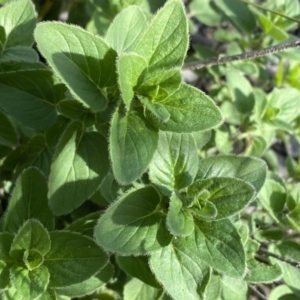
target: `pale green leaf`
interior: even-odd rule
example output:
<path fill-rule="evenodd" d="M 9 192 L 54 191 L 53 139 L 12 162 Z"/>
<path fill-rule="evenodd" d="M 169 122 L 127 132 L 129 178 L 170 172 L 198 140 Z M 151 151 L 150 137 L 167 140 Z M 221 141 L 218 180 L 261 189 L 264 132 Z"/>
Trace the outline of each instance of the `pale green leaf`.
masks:
<path fill-rule="evenodd" d="M 142 255 L 161 248 L 169 244 L 172 238 L 165 226 L 165 218 L 159 207 L 161 199 L 157 191 L 152 186 L 148 186 L 135 190 L 133 190 L 123 196 L 116 202 L 112 204 L 100 218 L 95 230 L 95 237 L 98 244 L 108 251 L 114 252 L 124 255 Z"/>
<path fill-rule="evenodd" d="M 254 187 L 248 183 L 239 179 L 226 177 L 218 177 L 214 178 L 210 178 L 200 181 L 195 181 L 188 189 L 188 194 L 195 195 L 201 191 L 209 191 L 209 197 L 203 201 L 207 201 L 211 202 L 217 209 L 217 215 L 215 218 L 215 220 L 226 218 L 232 215 L 237 213 L 243 209 L 253 200 L 256 195 Z"/>
<path fill-rule="evenodd" d="M 23 125 L 38 130 L 43 130 L 49 127 L 55 123 L 57 116 L 56 110 L 54 105 L 58 100 L 59 96 L 57 92 L 60 88 L 60 84 L 55 84 L 55 81 L 52 72 L 48 70 L 21 70 L 17 72 L 0 73 L 0 97 L 1 99 L 0 106 L 4 111 Z"/>
<path fill-rule="evenodd" d="M 47 189 L 47 182 L 43 175 L 35 168 L 29 168 L 22 173 L 18 179 L 14 188 L 4 220 L 4 230 L 9 232 L 16 233 L 26 220 L 33 219 L 37 219 L 49 230 L 54 230 L 54 220 L 52 212 L 48 206 Z"/>
<path fill-rule="evenodd" d="M 19 295 L 22 294 L 22 300 L 30 300 L 37 299 L 47 288 L 49 281 L 49 272 L 45 266 L 41 266 L 31 271 L 20 266 L 15 265 L 10 268 L 11 277 L 11 281 L 14 287 L 18 292 Z"/>
<path fill-rule="evenodd" d="M 167 224 L 169 228 L 171 233 L 176 236 L 187 236 L 191 234 L 193 232 L 194 228 L 194 220 L 192 215 L 190 211 L 188 210 L 184 210 L 182 200 L 174 193 L 173 193 L 170 199 L 169 210 L 167 216 Z"/>
<path fill-rule="evenodd" d="M 178 89 L 182 81 L 181 74 L 180 70 L 175 68 L 176 69 L 162 70 L 157 70 L 153 72 L 147 73 L 149 72 L 144 72 L 139 80 L 140 84 L 136 88 L 137 93 L 149 97 L 153 101 L 158 102 L 165 98 L 166 98 Z"/>
<path fill-rule="evenodd" d="M 219 156 L 207 158 L 200 161 L 198 173 L 195 180 L 211 178 L 214 177 L 229 177 L 238 178 L 251 184 L 255 187 L 257 192 L 261 189 L 266 179 L 267 167 L 266 163 L 262 160 L 257 158 L 251 157 L 242 156 L 226 155 L 219 155 Z"/>
<path fill-rule="evenodd" d="M 282 285 L 277 286 L 273 289 L 271 291 L 269 295 L 268 300 L 299 300 L 299 299 L 287 285 L 282 284 Z"/>
<path fill-rule="evenodd" d="M 104 137 L 99 132 L 88 132 L 82 133 L 81 124 L 73 122 L 66 130 L 60 140 L 55 153 L 49 178 L 49 197 L 50 205 L 55 214 L 59 215 L 69 213 L 80 205 L 94 193 L 100 185 L 102 180 L 108 171 L 109 167 L 107 143 Z"/>
<path fill-rule="evenodd" d="M 50 233 L 51 243 L 51 249 L 45 257 L 44 264 L 48 269 L 50 274 L 50 280 L 49 287 L 63 287 L 82 282 L 82 281 L 86 280 L 101 270 L 106 264 L 108 260 L 107 254 L 100 248 L 96 244 L 92 239 L 74 232 L 62 231 L 55 231 Z"/>
<path fill-rule="evenodd" d="M 15 129 L 12 123 L 8 117 L 1 111 L 0 112 L 0 143 L 1 145 L 10 146 L 16 146 L 18 142 L 18 137 Z"/>
<path fill-rule="evenodd" d="M 56 73 L 74 94 L 86 105 L 95 110 L 104 110 L 107 105 L 107 101 L 105 97 L 105 88 L 110 87 L 116 84 L 116 78 L 115 65 L 116 53 L 100 37 L 89 33 L 78 27 L 57 22 L 45 22 L 39 24 L 35 31 L 35 37 L 40 51 L 45 58 Z"/>
<path fill-rule="evenodd" d="M 182 243 L 193 253 L 201 258 L 202 261 L 206 263 L 211 267 L 216 270 L 232 277 L 239 278 L 243 277 L 246 269 L 246 260 L 244 250 L 238 232 L 228 219 L 223 219 L 225 220 L 208 222 L 195 220 L 195 230 L 190 236 L 183 238 L 179 238 Z"/>
<path fill-rule="evenodd" d="M 244 300 L 248 299 L 248 288 L 247 284 L 244 280 L 230 277 L 228 276 L 222 276 L 221 281 L 222 285 L 221 294 L 221 299 L 224 300 L 233 300 L 231 299 L 240 300 Z"/>
<path fill-rule="evenodd" d="M 180 300 L 184 299 L 195 300 L 200 300 L 199 292 L 201 288 L 201 285 L 205 283 L 210 275 L 210 268 L 202 261 L 200 253 L 195 254 L 186 244 L 182 243 L 182 237 L 174 240 L 170 245 L 152 253 L 149 261 L 150 266 L 156 277 L 163 286 L 167 293 L 171 295 L 174 300 Z"/>
<path fill-rule="evenodd" d="M 32 220 L 27 220 L 19 230 L 16 235 L 11 246 L 10 254 L 13 258 L 18 259 L 22 259 L 24 254 L 25 250 L 33 249 L 39 251 L 42 256 L 46 255 L 49 252 L 51 245 L 50 237 L 48 232 L 39 221 L 30 219 Z"/>
<path fill-rule="evenodd" d="M 134 48 L 140 37 L 148 25 L 146 17 L 140 8 L 136 6 L 130 6 L 123 10 L 118 14 L 109 28 L 106 35 L 106 39 L 108 43 L 119 55 L 123 52 L 130 51 Z"/>
<path fill-rule="evenodd" d="M 240 113 L 248 113 L 252 111 L 254 107 L 255 98 L 254 97 L 253 93 L 253 89 L 250 83 L 239 71 L 232 69 L 228 69 L 226 72 L 226 81 L 233 100 L 236 107 Z"/>
<path fill-rule="evenodd" d="M 187 22 L 185 13 L 182 2 L 178 0 L 169 0 L 166 4 L 155 16 L 149 26 L 145 31 L 138 42 L 133 51 L 145 58 L 149 66 L 149 71 L 153 70 L 174 68 L 182 66 L 184 58 L 185 57 L 188 45 L 188 41 Z"/>
<path fill-rule="evenodd" d="M 14 0 L 16 1 L 11 1 L 6 5 L 0 9 L 0 25 L 4 27 L 6 34 L 6 40 L 5 47 L 22 46 L 31 46 L 33 43 L 33 31 L 36 25 L 37 19 L 37 15 L 34 8 L 32 1 L 28 0 Z"/>
<path fill-rule="evenodd" d="M 221 281 L 220 276 L 212 274 L 208 283 L 205 289 L 203 297 L 206 300 L 214 300 L 219 299 L 219 297 L 221 293 Z"/>
<path fill-rule="evenodd" d="M 284 186 L 278 182 L 274 180 L 268 178 L 258 196 L 259 199 L 263 206 L 274 219 L 278 222 L 280 221 L 283 215 L 283 211 L 287 196 L 286 190 Z"/>
<path fill-rule="evenodd" d="M 162 289 L 158 289 L 146 284 L 138 279 L 137 278 L 133 278 L 125 284 L 124 289 L 124 300 L 150 300 L 148 299 L 155 300 L 159 300 L 161 295 L 163 294 L 163 290 Z"/>
<path fill-rule="evenodd" d="M 198 152 L 193 135 L 184 133 L 160 132 L 159 137 L 158 146 L 149 169 L 151 181 L 163 190 L 167 192 L 175 189 L 179 190 L 188 186 L 193 182 L 198 170 Z"/>
<path fill-rule="evenodd" d="M 155 127 L 165 131 L 179 132 L 194 132 L 201 131 L 216 127 L 220 125 L 222 121 L 222 114 L 212 100 L 201 91 L 193 87 L 186 84 L 181 84 L 180 88 L 170 96 L 163 100 L 154 104 L 158 106 L 162 105 L 166 108 L 170 115 L 170 119 L 165 123 L 159 122 L 155 117 L 150 114 L 147 115 L 147 117 Z"/>
<path fill-rule="evenodd" d="M 160 122 L 164 123 L 168 121 L 170 117 L 170 115 L 166 108 L 164 106 L 160 106 L 153 104 L 153 102 L 148 98 L 141 95 L 137 95 L 138 98 L 144 107 L 146 109 L 156 117 Z"/>
<path fill-rule="evenodd" d="M 114 114 L 111 125 L 110 144 L 110 156 L 111 158 L 113 171 L 116 179 L 123 184 L 128 184 L 140 177 L 146 170 L 156 150 L 158 141 L 158 131 L 154 128 L 145 120 L 141 114 L 133 112 L 133 113 L 124 114 L 118 109 Z"/>
<path fill-rule="evenodd" d="M 131 276 L 136 278 L 149 285 L 156 288 L 160 288 L 160 285 L 155 278 L 149 266 L 148 259 L 148 257 L 144 256 L 137 256 L 139 257 L 131 256 L 117 256 L 116 260 L 119 267 Z"/>
<path fill-rule="evenodd" d="M 134 89 L 138 83 L 141 75 L 143 71 L 147 66 L 146 62 L 143 57 L 137 55 L 133 53 L 125 53 L 120 56 L 117 62 L 117 66 L 119 77 L 119 82 L 122 98 L 126 106 L 127 110 L 130 110 L 131 104 L 134 97 Z"/>
<path fill-rule="evenodd" d="M 279 265 L 275 263 L 276 264 L 270 265 L 264 264 L 259 262 L 253 258 L 247 261 L 247 270 L 248 268 L 247 274 L 245 277 L 245 281 L 253 283 L 270 283 L 279 280 L 282 276 L 282 271 Z"/>

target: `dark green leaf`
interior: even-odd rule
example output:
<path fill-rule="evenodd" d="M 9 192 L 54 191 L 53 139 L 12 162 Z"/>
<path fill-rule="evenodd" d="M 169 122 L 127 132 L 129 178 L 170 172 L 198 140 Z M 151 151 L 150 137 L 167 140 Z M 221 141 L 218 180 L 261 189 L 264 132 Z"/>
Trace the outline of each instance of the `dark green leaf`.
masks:
<path fill-rule="evenodd" d="M 172 238 L 165 226 L 165 218 L 159 207 L 161 199 L 157 191 L 151 186 L 146 187 L 131 191 L 123 196 L 116 202 L 112 204 L 100 218 L 95 230 L 95 236 L 97 243 L 109 251 L 125 255 L 137 255 L 146 254 L 150 252 L 161 248 L 169 244 Z"/>
<path fill-rule="evenodd" d="M 117 256 L 116 260 L 120 268 L 122 269 L 128 274 L 133 277 L 137 278 L 143 282 L 151 286 L 156 288 L 160 288 L 160 285 L 155 278 L 149 266 L 148 259 L 148 257 L 144 256 L 135 257 L 133 256 Z"/>
<path fill-rule="evenodd" d="M 59 96 L 57 92 L 61 87 L 55 84 L 54 78 L 52 72 L 48 70 L 25 70 L 16 72 L 0 73 L 0 96 L 1 100 L 0 105 L 4 111 L 23 125 L 38 130 L 43 130 L 49 127 L 55 123 L 57 116 L 56 110 L 54 105 L 58 100 Z"/>
<path fill-rule="evenodd" d="M 7 146 L 13 146 L 17 145 L 18 141 L 18 137 L 15 129 L 12 123 L 8 117 L 2 112 L 0 110 L 0 144 Z"/>
<path fill-rule="evenodd" d="M 61 231 L 55 231 L 50 233 L 51 243 L 51 249 L 45 257 L 44 264 L 48 269 L 50 274 L 50 281 L 49 286 L 54 287 L 63 287 L 82 282 L 82 281 L 86 280 L 97 273 L 108 261 L 108 257 L 106 253 L 98 247 L 92 239 L 73 232 Z"/>
<path fill-rule="evenodd" d="M 4 230 L 14 233 L 16 233 L 26 220 L 33 219 L 37 219 L 49 230 L 53 230 L 54 226 L 54 219 L 51 211 L 48 206 L 47 189 L 47 185 L 46 180 L 42 174 L 35 168 L 29 168 L 22 173 L 18 179 L 12 194 L 4 221 Z"/>

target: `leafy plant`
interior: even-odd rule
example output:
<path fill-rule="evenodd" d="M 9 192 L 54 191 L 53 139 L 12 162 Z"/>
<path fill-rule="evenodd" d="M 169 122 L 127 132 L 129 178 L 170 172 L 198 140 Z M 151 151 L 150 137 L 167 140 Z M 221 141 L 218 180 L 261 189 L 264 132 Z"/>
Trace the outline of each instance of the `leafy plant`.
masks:
<path fill-rule="evenodd" d="M 256 57 L 298 45 L 295 41 L 248 54 L 234 55 L 241 50 L 262 46 L 275 40 L 281 41 L 288 38 L 297 16 L 285 17 L 293 9 L 300 13 L 300 7 L 290 2 L 269 7 L 237 0 L 202 1 L 208 16 L 203 14 L 198 0 L 191 1 L 187 6 L 188 15 L 181 0 L 157 1 L 92 1 L 72 2 L 68 9 L 70 25 L 61 21 L 60 6 L 46 1 L 35 4 L 29 0 L 13 0 L 0 8 L 0 198 L 4 208 L 1 219 L 0 248 L 0 289 L 3 299 L 134 299 L 138 300 L 195 299 L 246 299 L 250 294 L 265 299 L 263 284 L 273 300 L 285 295 L 298 298 L 299 260 L 299 207 L 298 164 L 290 155 L 286 161 L 290 178 L 285 182 L 276 173 L 276 154 L 270 150 L 276 136 L 288 145 L 290 135 L 299 131 L 298 86 L 299 68 L 292 64 L 286 75 L 283 62 L 278 63 L 275 79 L 265 80 L 264 62 Z M 231 42 L 226 57 L 210 58 L 215 52 L 189 42 L 188 26 L 192 32 L 199 21 L 215 28 L 215 38 L 221 43 Z M 195 75 L 210 82 L 204 92 L 182 79 L 183 70 L 196 67 Z M 230 23 L 226 39 L 219 24 L 224 20 Z M 231 62 L 245 58 L 257 58 L 255 62 Z M 254 32 L 258 25 L 264 30 L 260 36 Z M 205 71 L 200 68 L 217 65 Z M 77 17 L 82 9 L 85 13 Z"/>

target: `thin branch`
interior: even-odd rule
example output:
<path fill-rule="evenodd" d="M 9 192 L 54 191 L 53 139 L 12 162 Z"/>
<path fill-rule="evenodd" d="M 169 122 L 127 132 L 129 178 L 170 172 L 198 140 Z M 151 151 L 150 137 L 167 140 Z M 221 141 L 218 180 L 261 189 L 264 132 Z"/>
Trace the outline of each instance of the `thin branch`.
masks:
<path fill-rule="evenodd" d="M 267 297 L 263 294 L 254 286 L 250 284 L 248 284 L 249 289 L 260 299 L 263 300 L 267 300 Z"/>
<path fill-rule="evenodd" d="M 295 267 L 300 269 L 300 262 L 296 261 L 292 259 L 281 256 L 274 253 L 272 253 L 266 250 L 267 249 L 260 248 L 258 251 L 258 253 L 273 257 L 279 260 L 289 264 Z"/>
<path fill-rule="evenodd" d="M 252 51 L 243 53 L 243 54 L 229 56 L 208 58 L 200 61 L 187 63 L 183 67 L 184 70 L 194 70 L 212 66 L 217 65 L 219 65 L 235 61 L 239 61 L 257 58 L 260 57 L 270 54 L 275 53 L 291 48 L 295 48 L 300 47 L 300 40 L 295 40 L 297 41 L 293 41 L 280 44 L 266 48 Z"/>

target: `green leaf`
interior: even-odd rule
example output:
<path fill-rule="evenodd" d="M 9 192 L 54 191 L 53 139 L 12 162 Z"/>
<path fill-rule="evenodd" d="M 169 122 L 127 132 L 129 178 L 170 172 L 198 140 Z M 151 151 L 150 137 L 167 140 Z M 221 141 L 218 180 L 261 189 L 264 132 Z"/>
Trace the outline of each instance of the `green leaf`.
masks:
<path fill-rule="evenodd" d="M 74 121 L 66 130 L 62 136 L 56 149 L 49 178 L 49 195 L 50 205 L 55 214 L 58 215 L 69 213 L 80 205 L 94 193 L 100 185 L 102 180 L 108 171 L 109 165 L 107 149 L 107 143 L 104 137 L 99 132 L 82 132 L 81 124 Z"/>
<path fill-rule="evenodd" d="M 285 186 L 274 180 L 268 178 L 258 196 L 259 199 L 263 206 L 274 219 L 278 222 L 280 221 L 283 216 L 283 211 L 287 196 L 286 189 L 285 191 Z"/>
<path fill-rule="evenodd" d="M 18 179 L 14 188 L 4 220 L 4 230 L 9 232 L 16 233 L 26 220 L 33 219 L 37 219 L 50 231 L 54 229 L 54 220 L 52 212 L 48 206 L 47 191 L 47 185 L 46 180 L 42 174 L 35 168 L 29 168 L 22 173 Z"/>
<path fill-rule="evenodd" d="M 47 288 L 49 281 L 49 272 L 45 266 L 41 266 L 33 270 L 29 270 L 24 268 L 20 266 L 15 265 L 10 268 L 11 277 L 11 281 L 16 290 L 22 295 L 22 299 L 27 300 L 37 299 Z"/>
<path fill-rule="evenodd" d="M 205 289 L 203 297 L 206 300 L 214 300 L 219 299 L 221 292 L 221 281 L 220 276 L 212 274 L 208 283 Z"/>
<path fill-rule="evenodd" d="M 17 1 L 12 1 L 0 9 L 0 25 L 4 27 L 6 34 L 6 47 L 21 46 L 31 46 L 33 43 L 33 31 L 36 25 L 37 19 L 37 15 L 34 8 L 32 1 L 28 0 L 15 0 Z"/>
<path fill-rule="evenodd" d="M 48 232 L 39 221 L 35 220 L 27 220 L 24 224 L 19 230 L 16 235 L 11 246 L 10 254 L 13 258 L 18 259 L 22 259 L 24 254 L 25 250 L 33 249 L 39 251 L 42 256 L 45 256 L 49 252 L 51 245 L 51 241 Z"/>
<path fill-rule="evenodd" d="M 161 130 L 176 132 L 194 132 L 201 131 L 216 127 L 220 125 L 222 121 L 222 114 L 212 100 L 201 91 L 193 87 L 186 84 L 181 84 L 180 88 L 170 96 L 163 100 L 154 104 L 158 106 L 164 106 L 170 114 L 170 118 L 166 123 L 162 123 L 149 113 L 147 118 L 153 125 Z"/>
<path fill-rule="evenodd" d="M 37 268 L 41 266 L 44 260 L 42 255 L 38 250 L 32 249 L 28 249 L 24 251 L 23 260 L 23 261 L 26 266 L 28 270 L 32 270 Z"/>
<path fill-rule="evenodd" d="M 188 30 L 186 17 L 182 2 L 178 0 L 169 0 L 166 4 L 155 16 L 152 21 L 139 40 L 133 51 L 146 59 L 149 67 L 149 71 L 163 69 L 167 69 L 181 67 L 188 47 Z"/>
<path fill-rule="evenodd" d="M 72 231 L 79 233 L 83 235 L 86 235 L 92 238 L 93 238 L 94 228 L 96 225 L 99 218 L 103 212 L 102 211 L 99 211 L 92 213 L 84 216 L 84 217 L 81 218 L 76 220 L 65 228 L 65 230 Z"/>
<path fill-rule="evenodd" d="M 82 105 L 82 103 L 78 102 L 80 101 L 67 99 L 60 102 L 59 103 L 59 108 L 60 112 L 70 119 L 83 122 L 88 127 L 94 124 L 95 122 L 95 115 L 88 109 Z"/>
<path fill-rule="evenodd" d="M 51 243 L 51 249 L 45 257 L 44 264 L 48 269 L 50 274 L 50 280 L 49 287 L 63 287 L 82 282 L 82 281 L 86 280 L 97 273 L 98 271 L 104 267 L 108 260 L 107 254 L 97 246 L 93 240 L 77 233 L 64 231 L 55 231 L 50 233 Z"/>
<path fill-rule="evenodd" d="M 0 73 L 0 95 L 1 101 L 0 106 L 4 111 L 23 125 L 38 130 L 43 130 L 54 124 L 57 118 L 56 110 L 54 105 L 58 99 L 57 90 L 60 86 L 55 84 L 52 72 L 48 70 L 24 70 L 16 72 Z"/>
<path fill-rule="evenodd" d="M 246 267 L 246 262 L 244 250 L 238 233 L 234 226 L 226 219 L 222 220 L 209 222 L 195 220 L 195 229 L 192 235 L 185 238 L 178 238 L 190 251 L 201 258 L 201 260 L 217 271 L 228 275 L 235 278 L 240 278 L 244 275 Z"/>
<path fill-rule="evenodd" d="M 112 264 L 109 263 L 98 273 L 95 275 L 80 283 L 61 288 L 57 288 L 56 290 L 59 295 L 62 295 L 67 296 L 72 298 L 85 296 L 90 294 L 94 292 L 98 289 L 102 287 L 112 276 L 114 271 L 113 268 Z"/>
<path fill-rule="evenodd" d="M 117 256 L 116 260 L 119 267 L 132 277 L 134 277 L 151 286 L 159 289 L 160 285 L 155 278 L 149 266 L 148 259 L 148 257 L 144 256 L 135 257 L 133 256 Z"/>
<path fill-rule="evenodd" d="M 18 143 L 18 137 L 15 129 L 12 123 L 8 117 L 1 111 L 0 112 L 0 143 L 1 145 L 10 146 L 16 146 Z"/>
<path fill-rule="evenodd" d="M 292 290 L 294 294 L 300 297 L 300 290 L 298 282 L 299 282 L 300 276 L 300 269 L 293 266 L 280 260 L 276 260 L 277 263 L 281 266 L 283 273 L 283 278 L 282 278 L 285 284 Z M 283 242 L 277 246 L 276 252 L 282 256 L 288 259 L 291 259 L 295 261 L 300 262 L 300 244 L 294 241 L 286 241 L 284 242 Z"/>
<path fill-rule="evenodd" d="M 271 291 L 269 295 L 268 300 L 279 300 L 277 299 L 285 300 L 299 300 L 299 299 L 287 285 L 281 284 L 283 285 L 280 285 L 271 290 Z"/>
<path fill-rule="evenodd" d="M 123 52 L 129 52 L 134 48 L 138 41 L 141 35 L 145 30 L 148 25 L 146 17 L 140 8 L 136 6 L 130 6 L 123 10 L 118 14 L 109 28 L 106 35 L 106 39 L 108 43 L 119 55 Z"/>
<path fill-rule="evenodd" d="M 5 46 L 6 38 L 6 34 L 5 29 L 4 27 L 0 25 L 0 55 L 1 55 Z"/>
<path fill-rule="evenodd" d="M 12 234 L 8 233 L 0 233 L 0 289 L 5 289 L 9 283 L 10 279 L 10 277 L 9 270 L 12 263 L 14 262 L 9 253 L 10 251 L 11 245 L 13 241 L 14 236 Z"/>
<path fill-rule="evenodd" d="M 230 277 L 228 276 L 222 276 L 221 281 L 222 282 L 221 297 L 222 300 L 233 300 L 231 299 L 240 300 L 244 300 L 248 298 L 248 288 L 247 284 L 244 280 Z"/>
<path fill-rule="evenodd" d="M 251 157 L 242 156 L 226 155 L 218 155 L 220 156 L 207 158 L 200 161 L 199 166 L 199 170 L 195 180 L 217 177 L 230 177 L 240 179 L 247 182 L 251 184 L 255 187 L 257 192 L 261 189 L 264 184 L 266 177 L 267 168 L 266 163 L 262 160 L 257 158 Z"/>
<path fill-rule="evenodd" d="M 282 271 L 279 265 L 275 263 L 276 264 L 270 265 L 264 264 L 259 262 L 253 258 L 247 261 L 247 267 L 248 271 L 246 276 L 245 277 L 245 281 L 253 283 L 270 283 L 279 280 L 282 276 Z"/>
<path fill-rule="evenodd" d="M 126 106 L 127 110 L 130 110 L 131 104 L 134 97 L 134 89 L 138 83 L 143 70 L 147 68 L 147 64 L 143 57 L 139 56 L 134 53 L 125 53 L 120 56 L 117 62 L 117 66 L 119 77 L 119 84 L 122 96 L 122 100 L 123 100 Z"/>
<path fill-rule="evenodd" d="M 95 230 L 95 236 L 97 243 L 107 250 L 124 255 L 142 255 L 161 248 L 169 244 L 172 238 L 165 226 L 165 218 L 159 207 L 161 199 L 157 191 L 152 186 L 148 186 L 135 190 L 133 190 L 123 196 L 116 202 L 112 204 L 100 218 Z"/>
<path fill-rule="evenodd" d="M 226 74 L 226 81 L 233 100 L 236 107 L 240 113 L 248 113 L 252 111 L 254 107 L 255 99 L 253 93 L 253 89 L 250 83 L 249 82 L 240 72 L 233 69 L 227 69 Z"/>
<path fill-rule="evenodd" d="M 136 278 L 133 278 L 125 284 L 124 289 L 124 300 L 145 300 L 149 299 L 153 300 L 157 300 L 161 299 L 160 297 L 163 293 L 163 289 L 158 289 L 146 284 L 143 282 Z"/>
<path fill-rule="evenodd" d="M 168 229 L 169 227 L 171 233 L 176 236 L 187 236 L 189 235 L 193 232 L 194 228 L 194 220 L 192 215 L 189 210 L 184 210 L 182 200 L 173 192 L 171 197 L 170 199 L 169 210 L 167 216 L 167 221 Z"/>
<path fill-rule="evenodd" d="M 203 202 L 207 201 L 211 202 L 217 209 L 217 215 L 215 218 L 215 220 L 226 218 L 237 213 L 247 206 L 254 198 L 256 195 L 254 187 L 248 183 L 242 180 L 233 178 L 225 177 L 218 177 L 212 178 L 205 179 L 201 181 L 195 181 L 188 189 L 188 194 L 195 195 L 201 191 L 209 191 L 209 197 Z"/>
<path fill-rule="evenodd" d="M 165 132 L 160 132 L 158 146 L 149 169 L 151 181 L 163 190 L 167 192 L 175 189 L 179 190 L 188 186 L 193 182 L 198 170 L 198 152 L 193 135 L 192 134 Z"/>
<path fill-rule="evenodd" d="M 124 114 L 120 110 L 116 110 L 113 117 L 111 125 L 110 144 L 110 155 L 112 162 L 112 166 L 115 177 L 121 184 L 128 184 L 140 177 L 146 170 L 152 158 L 157 147 L 158 139 L 158 131 L 150 125 L 148 123 L 141 114 L 133 112 L 133 113 Z"/>
<path fill-rule="evenodd" d="M 167 97 L 176 91 L 179 87 L 182 81 L 180 69 L 174 68 L 176 69 L 164 70 L 158 70 L 154 72 L 144 72 L 139 80 L 140 84 L 136 89 L 137 93 L 148 97 L 152 99 L 153 101 L 158 102 Z"/>
<path fill-rule="evenodd" d="M 234 25 L 235 25 L 238 30 L 242 30 L 246 32 L 247 33 L 251 33 L 255 30 L 256 26 L 256 21 L 254 16 L 252 13 L 245 4 L 238 0 L 220 0 L 216 2 L 215 3 L 222 13 L 226 15 L 233 24 Z"/>
<path fill-rule="evenodd" d="M 0 62 L 3 63 L 13 61 L 36 63 L 39 61 L 39 57 L 37 52 L 33 49 L 29 47 L 21 46 L 16 46 L 18 47 L 7 48 L 0 56 Z"/>
<path fill-rule="evenodd" d="M 139 95 L 137 95 L 138 98 L 144 107 L 156 117 L 160 122 L 164 123 L 168 121 L 170 117 L 170 115 L 166 108 L 162 106 L 158 106 L 153 104 L 153 102 L 146 97 Z"/>
<path fill-rule="evenodd" d="M 86 105 L 95 110 L 104 110 L 107 105 L 107 101 L 105 97 L 105 88 L 110 87 L 116 84 L 116 78 L 115 65 L 116 53 L 98 36 L 93 35 L 78 27 L 57 22 L 45 22 L 39 24 L 35 31 L 35 37 L 40 51 L 57 74 L 73 93 Z"/>
<path fill-rule="evenodd" d="M 24 164 L 19 165 L 17 171 L 23 170 L 29 166 L 33 166 L 39 169 L 44 174 L 47 179 L 48 177 L 50 172 L 50 168 L 53 154 L 46 142 L 45 137 L 44 135 L 40 134 L 35 136 L 29 141 L 29 142 L 25 151 L 26 153 L 26 159 L 24 163 Z"/>
<path fill-rule="evenodd" d="M 182 242 L 182 238 L 178 238 L 171 243 L 170 245 L 152 253 L 149 261 L 150 266 L 156 277 L 163 286 L 167 293 L 171 295 L 172 299 L 178 300 L 187 299 L 200 299 L 198 292 L 202 289 L 201 285 L 205 283 L 210 275 L 210 268 L 202 261 L 200 253 L 196 254 Z"/>

